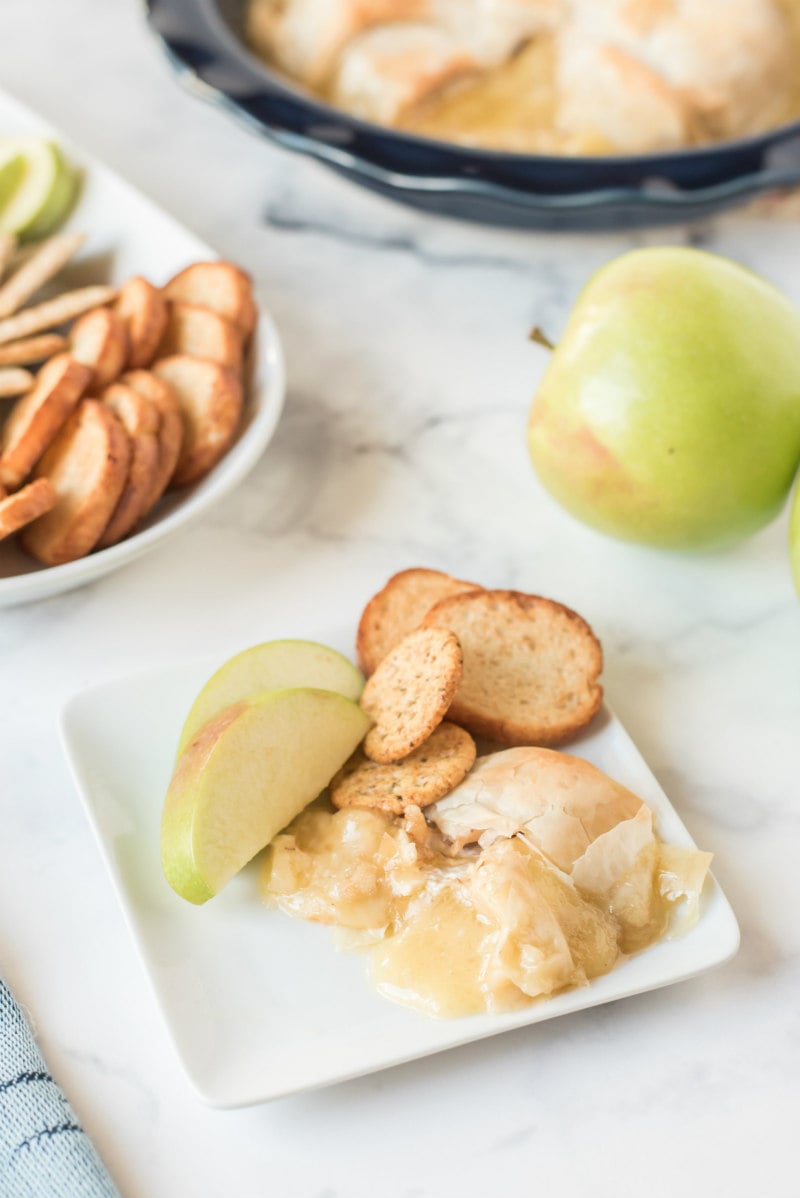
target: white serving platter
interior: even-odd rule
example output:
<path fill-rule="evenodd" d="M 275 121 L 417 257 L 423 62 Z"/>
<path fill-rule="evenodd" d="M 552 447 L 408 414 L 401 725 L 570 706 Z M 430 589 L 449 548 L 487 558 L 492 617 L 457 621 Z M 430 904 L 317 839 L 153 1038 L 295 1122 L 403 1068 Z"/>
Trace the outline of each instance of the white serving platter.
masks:
<path fill-rule="evenodd" d="M 105 684 L 70 699 L 61 717 L 62 739 L 82 801 L 137 948 L 186 1072 L 202 1099 L 220 1108 L 248 1105 L 359 1076 L 503 1032 L 678 982 L 726 961 L 738 950 L 739 932 L 733 910 L 712 876 L 705 887 L 699 923 L 682 938 L 660 942 L 588 985 L 512 1013 L 439 1021 L 394 1005 L 370 990 L 362 956 L 336 954 L 330 929 L 301 922 L 259 903 L 256 864 L 244 870 L 223 892 L 204 906 L 194 907 L 177 897 L 161 875 L 159 834 L 161 810 L 183 721 L 199 688 L 222 662 L 204 659 Z M 617 718 L 605 709 L 591 729 L 568 750 L 589 760 L 638 794 L 656 812 L 658 831 L 665 841 L 693 847 L 688 831 Z M 300 632 L 348 654 L 353 637 L 342 628 Z M 690 989 L 681 998 L 691 1004 Z"/>

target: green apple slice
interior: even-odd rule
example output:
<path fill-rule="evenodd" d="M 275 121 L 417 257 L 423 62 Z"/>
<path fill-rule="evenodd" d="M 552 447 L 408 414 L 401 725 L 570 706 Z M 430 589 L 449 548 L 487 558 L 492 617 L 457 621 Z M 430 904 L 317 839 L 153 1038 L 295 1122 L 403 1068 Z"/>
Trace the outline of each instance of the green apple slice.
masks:
<path fill-rule="evenodd" d="M 217 894 L 231 878 L 301 811 L 321 793 L 360 742 L 371 724 L 369 718 L 355 702 L 335 692 L 306 687 L 263 692 L 224 709 L 206 724 L 179 761 L 166 795 L 162 816 L 161 835 L 162 870 L 171 887 L 188 902 L 200 904 Z"/>
<path fill-rule="evenodd" d="M 230 659 L 212 676 L 198 695 L 188 715 L 179 739 L 178 756 L 182 754 L 203 725 L 225 708 L 264 690 L 303 687 L 310 687 L 337 692 L 352 700 L 359 698 L 364 686 L 364 677 L 343 655 L 323 645 L 304 640 L 278 640 L 260 644 L 245 650 Z"/>
<path fill-rule="evenodd" d="M 10 150 L 4 151 L 0 146 L 0 206 L 5 203 L 22 178 L 24 170 L 24 160 L 22 156 Z"/>
<path fill-rule="evenodd" d="M 66 161 L 55 143 L 34 137 L 0 139 L 0 159 L 18 157 L 23 161 L 21 176 L 0 208 L 0 231 L 31 239 L 44 237 L 64 219 L 75 197 L 77 186 L 77 174 Z"/>

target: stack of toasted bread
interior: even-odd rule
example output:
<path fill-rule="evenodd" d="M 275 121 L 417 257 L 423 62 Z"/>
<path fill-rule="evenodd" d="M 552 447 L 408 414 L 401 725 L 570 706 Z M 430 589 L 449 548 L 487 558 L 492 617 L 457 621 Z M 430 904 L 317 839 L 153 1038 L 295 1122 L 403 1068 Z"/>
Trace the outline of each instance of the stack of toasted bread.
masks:
<path fill-rule="evenodd" d="M 61 564 L 114 544 L 138 530 L 167 490 L 195 483 L 212 469 L 232 444 L 241 420 L 245 354 L 256 325 L 256 311 L 250 278 L 238 267 L 222 261 L 192 263 L 160 287 L 137 275 L 118 289 L 105 286 L 82 287 L 35 305 L 22 305 L 70 259 L 85 238 L 63 233 L 30 250 L 15 251 L 6 239 L 0 246 L 0 280 L 5 257 L 9 277 L 0 286 L 0 396 L 19 396 L 4 419 L 0 409 L 0 539 L 19 532 L 22 546 L 44 565 Z M 41 362 L 35 377 L 25 367 Z"/>
<path fill-rule="evenodd" d="M 369 676 L 360 702 L 374 722 L 361 747 L 332 782 L 331 795 L 335 806 L 377 807 L 397 815 L 424 808 L 454 789 L 474 766 L 478 745 L 495 748 L 518 745 L 557 746 L 573 740 L 594 719 L 602 702 L 602 649 L 591 628 L 577 613 L 551 599 L 509 590 L 490 590 L 434 570 L 412 569 L 395 574 L 366 605 L 358 626 L 356 648 L 360 667 Z"/>

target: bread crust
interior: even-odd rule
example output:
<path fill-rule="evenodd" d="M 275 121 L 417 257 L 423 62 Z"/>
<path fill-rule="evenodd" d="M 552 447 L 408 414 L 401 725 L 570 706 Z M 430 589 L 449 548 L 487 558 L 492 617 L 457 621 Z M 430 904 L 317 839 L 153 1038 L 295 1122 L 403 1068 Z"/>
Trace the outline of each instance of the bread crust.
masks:
<path fill-rule="evenodd" d="M 148 367 L 154 359 L 167 322 L 167 306 L 162 292 L 142 276 L 132 276 L 121 288 L 114 309 L 127 328 L 129 344 L 126 366 L 128 370 Z"/>
<path fill-rule="evenodd" d="M 22 531 L 21 538 L 24 548 L 45 565 L 58 565 L 84 556 L 94 548 L 116 505 L 126 480 L 131 452 L 128 437 L 120 422 L 107 405 L 96 399 L 85 399 L 80 404 L 38 465 L 37 476 L 48 478 L 59 497 L 55 507 Z"/>
<path fill-rule="evenodd" d="M 4 425 L 0 458 L 0 481 L 9 489 L 16 489 L 24 480 L 55 438 L 75 408 L 91 377 L 91 369 L 67 354 L 59 354 L 46 363 L 38 374 L 34 387 L 14 405 Z"/>
<path fill-rule="evenodd" d="M 142 520 L 151 511 L 167 489 L 179 459 L 183 437 L 183 425 L 179 401 L 171 387 L 150 370 L 135 370 L 122 375 L 119 381 L 135 390 L 157 408 L 159 415 L 158 442 L 158 461 L 150 491 L 145 501 L 142 513 Z"/>
<path fill-rule="evenodd" d="M 97 307 L 82 315 L 72 327 L 69 339 L 72 357 L 91 368 L 92 374 L 88 387 L 93 392 L 97 392 L 117 378 L 124 367 L 128 356 L 129 342 L 125 323 L 115 311 L 106 307 Z"/>
<path fill-rule="evenodd" d="M 180 354 L 210 359 L 237 371 L 242 369 L 242 332 L 234 323 L 211 309 L 177 300 L 168 302 L 166 325 L 156 354 L 157 358 Z"/>
<path fill-rule="evenodd" d="M 601 706 L 604 691 L 598 681 L 603 665 L 601 644 L 586 621 L 570 608 L 544 597 L 508 590 L 495 590 L 451 596 L 439 602 L 425 616 L 423 627 L 447 627 L 459 637 L 464 655 L 464 671 L 447 717 L 470 731 L 473 735 L 505 745 L 559 745 L 571 740 L 592 721 Z"/>
<path fill-rule="evenodd" d="M 42 478 L 33 481 L 14 493 L 6 497 L 4 491 L 0 496 L 0 540 L 5 539 L 53 508 L 57 500 L 56 492 L 48 479 Z"/>
<path fill-rule="evenodd" d="M 425 568 L 410 568 L 394 574 L 381 589 L 368 601 L 359 621 L 356 638 L 356 655 L 361 670 L 367 676 L 373 673 L 380 662 L 403 637 L 420 625 L 427 612 L 436 602 L 450 595 L 470 590 L 481 590 L 480 585 L 455 578 L 441 571 Z"/>
<path fill-rule="evenodd" d="M 183 439 L 179 458 L 170 485 L 177 487 L 196 482 L 211 470 L 225 453 L 235 438 L 243 403 L 242 384 L 236 373 L 216 362 L 184 355 L 174 355 L 160 360 L 153 365 L 153 372 L 173 389 L 179 401 L 183 424 Z"/>
<path fill-rule="evenodd" d="M 106 389 L 101 397 L 119 419 L 129 438 L 131 453 L 126 480 L 115 508 L 95 547 L 104 548 L 116 543 L 131 533 L 143 516 L 158 468 L 159 447 L 158 436 L 160 417 L 156 406 L 133 389 L 121 383 L 115 383 Z"/>
<path fill-rule="evenodd" d="M 253 332 L 257 317 L 250 276 L 238 266 L 223 260 L 207 262 L 196 262 L 176 274 L 163 288 L 165 298 L 211 309 L 237 326 L 246 340 Z"/>

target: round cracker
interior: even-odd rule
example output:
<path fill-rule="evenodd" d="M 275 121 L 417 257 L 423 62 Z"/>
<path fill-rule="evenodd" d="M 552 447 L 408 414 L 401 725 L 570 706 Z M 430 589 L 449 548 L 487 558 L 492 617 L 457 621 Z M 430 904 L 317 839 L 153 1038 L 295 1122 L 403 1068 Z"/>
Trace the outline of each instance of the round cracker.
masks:
<path fill-rule="evenodd" d="M 239 327 L 212 309 L 175 300 L 167 302 L 168 319 L 155 356 L 159 359 L 173 355 L 185 355 L 213 360 L 236 371 L 241 370 L 243 350 L 243 336 Z"/>
<path fill-rule="evenodd" d="M 158 438 L 159 452 L 158 467 L 151 491 L 143 508 L 142 519 L 146 516 L 161 498 L 170 481 L 179 458 L 183 437 L 183 426 L 179 401 L 172 388 L 149 370 L 134 370 L 123 375 L 119 381 L 129 386 L 157 406 L 160 416 Z"/>
<path fill-rule="evenodd" d="M 601 644 L 583 618 L 569 608 L 550 599 L 519 592 L 498 590 L 466 593 L 441 600 L 426 616 L 422 626 L 447 628 L 455 633 L 463 648 L 464 666 L 461 681 L 450 710 L 450 717 L 475 735 L 505 745 L 557 745 L 565 743 L 587 726 L 600 708 L 603 692 L 598 680 L 603 664 Z"/>
<path fill-rule="evenodd" d="M 160 423 L 158 408 L 133 388 L 121 383 L 114 383 L 102 393 L 101 399 L 109 405 L 122 424 L 130 439 L 131 454 L 126 482 L 115 508 L 95 548 L 102 549 L 113 545 L 131 533 L 145 513 L 158 470 L 159 446 L 158 435 Z"/>
<path fill-rule="evenodd" d="M 53 509 L 25 527 L 20 535 L 23 547 L 46 566 L 59 565 L 82 557 L 93 549 L 112 513 L 124 486 L 130 458 L 130 440 L 120 421 L 107 405 L 96 399 L 84 399 L 36 466 L 37 476 L 47 478 L 57 493 L 58 501 Z"/>
<path fill-rule="evenodd" d="M 380 763 L 370 760 L 359 748 L 336 775 L 330 785 L 331 800 L 336 808 L 353 807 L 376 809 L 393 814 L 403 814 L 410 807 L 424 808 L 448 794 L 464 779 L 476 759 L 476 747 L 469 733 L 454 724 L 445 721 L 440 724 L 426 741 L 400 762 Z"/>
<path fill-rule="evenodd" d="M 411 568 L 396 573 L 388 581 L 368 602 L 360 618 L 356 640 L 356 654 L 361 669 L 365 676 L 371 675 L 379 664 L 404 636 L 418 627 L 432 606 L 445 597 L 468 590 L 481 589 L 478 584 L 467 582 L 437 570 L 425 568 Z"/>
<path fill-rule="evenodd" d="M 257 320 L 257 311 L 252 292 L 252 280 L 245 271 L 231 263 L 223 260 L 196 262 L 183 269 L 164 286 L 163 293 L 167 299 L 183 301 L 195 305 L 209 308 L 237 325 L 246 339 L 252 334 Z"/>
<path fill-rule="evenodd" d="M 38 373 L 34 387 L 14 404 L 3 425 L 0 437 L 0 482 L 9 489 L 15 489 L 24 481 L 33 467 L 53 442 L 75 409 L 91 377 L 91 369 L 64 352 L 51 358 Z"/>
<path fill-rule="evenodd" d="M 457 635 L 446 628 L 426 628 L 416 630 L 405 637 L 380 664 L 367 683 L 361 698 L 361 706 L 375 721 L 364 741 L 365 754 L 374 761 L 385 763 L 398 761 L 410 754 L 427 739 L 444 718 L 461 679 L 463 659 Z"/>
<path fill-rule="evenodd" d="M 211 360 L 175 354 L 158 360 L 153 365 L 153 373 L 172 388 L 179 401 L 183 424 L 183 440 L 178 461 L 172 476 L 170 487 L 180 487 L 196 482 L 213 468 L 226 452 L 235 438 L 242 410 L 243 398 L 242 385 L 237 373 Z"/>
<path fill-rule="evenodd" d="M 114 310 L 101 306 L 84 313 L 73 325 L 69 335 L 70 352 L 74 358 L 92 370 L 92 376 L 87 388 L 94 392 L 100 390 L 116 379 L 124 367 L 128 355 L 129 339 L 125 322 Z"/>
<path fill-rule="evenodd" d="M 134 276 L 125 283 L 120 290 L 115 309 L 127 328 L 129 345 L 126 367 L 129 371 L 149 366 L 153 359 L 167 323 L 167 304 L 160 291 L 142 276 Z"/>

